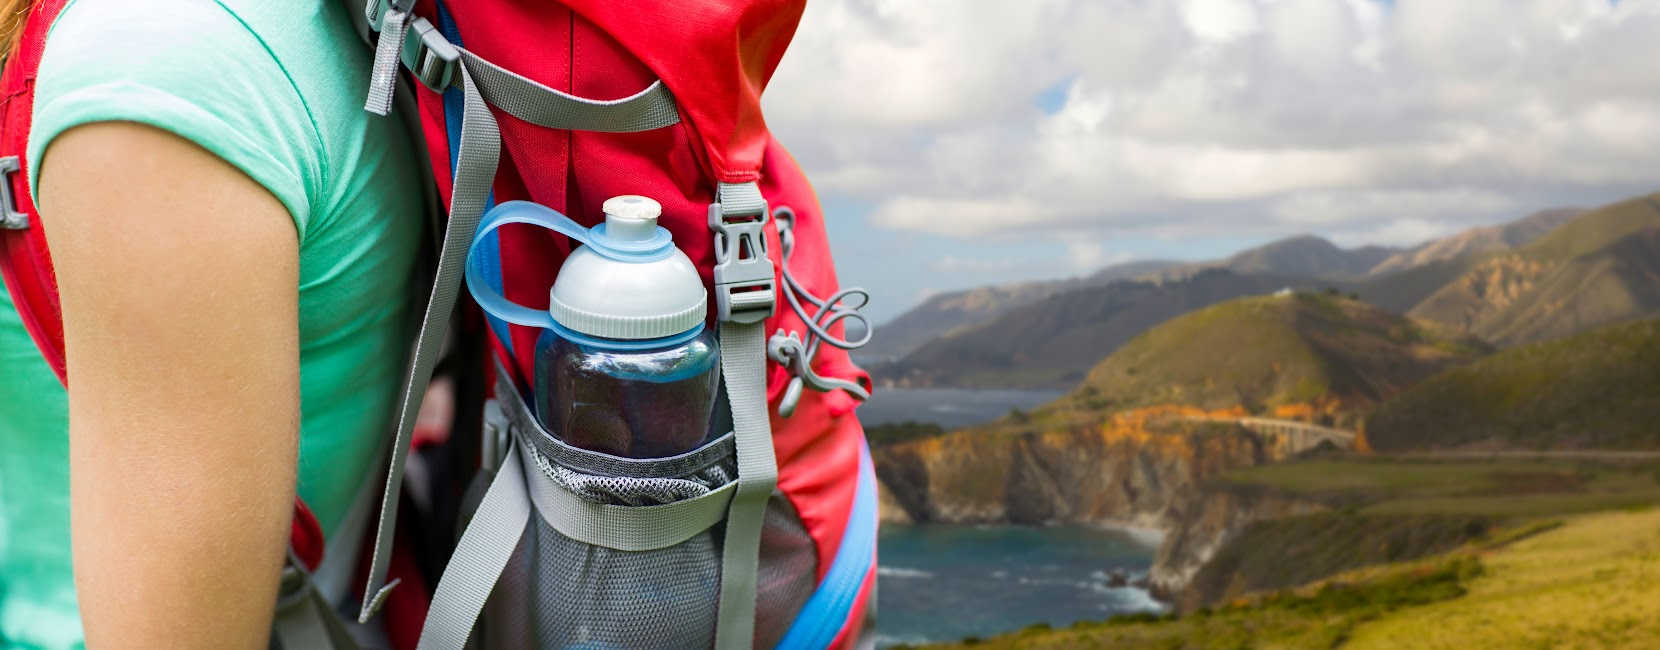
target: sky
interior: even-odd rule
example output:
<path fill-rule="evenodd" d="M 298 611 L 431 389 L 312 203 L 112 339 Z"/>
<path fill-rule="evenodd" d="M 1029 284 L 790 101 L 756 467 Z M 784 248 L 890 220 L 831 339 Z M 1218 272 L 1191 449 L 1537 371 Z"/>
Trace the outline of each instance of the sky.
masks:
<path fill-rule="evenodd" d="M 1553 206 L 1591 206 L 1660 188 L 1660 0 L 810 0 L 795 38 L 762 97 L 769 127 L 804 167 L 819 194 L 843 286 L 863 286 L 873 294 L 867 313 L 879 324 L 939 291 L 1004 282 L 1085 274 L 1105 265 L 1139 259 L 1210 259 L 1289 235 L 1314 233 L 1348 247 L 1371 244 L 1404 246 Z"/>

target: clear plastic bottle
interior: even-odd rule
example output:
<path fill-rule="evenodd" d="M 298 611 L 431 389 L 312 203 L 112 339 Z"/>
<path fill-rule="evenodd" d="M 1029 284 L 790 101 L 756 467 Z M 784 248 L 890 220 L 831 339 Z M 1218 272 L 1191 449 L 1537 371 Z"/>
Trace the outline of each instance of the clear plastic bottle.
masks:
<path fill-rule="evenodd" d="M 540 335 L 535 354 L 535 409 L 545 429 L 568 444 L 586 449 L 631 458 L 656 458 L 676 455 L 698 448 L 708 436 L 719 385 L 718 347 L 711 331 L 705 330 L 686 342 L 641 349 L 621 349 L 570 340 L 550 330 Z"/>
<path fill-rule="evenodd" d="M 605 222 L 589 229 L 546 207 L 523 201 L 506 202 L 492 209 L 475 239 L 474 248 L 486 233 L 508 223 L 539 225 L 564 234 L 581 243 L 565 260 L 550 290 L 546 311 L 512 303 L 492 289 L 479 271 L 480 256 L 474 255 L 468 261 L 468 287 L 480 305 L 497 318 L 542 329 L 535 351 L 533 390 L 536 415 L 548 433 L 576 447 L 632 458 L 661 458 L 693 450 L 707 439 L 719 388 L 719 349 L 712 331 L 706 330 L 707 294 L 695 266 L 657 223 L 662 207 L 650 198 L 625 194 L 604 202 Z"/>

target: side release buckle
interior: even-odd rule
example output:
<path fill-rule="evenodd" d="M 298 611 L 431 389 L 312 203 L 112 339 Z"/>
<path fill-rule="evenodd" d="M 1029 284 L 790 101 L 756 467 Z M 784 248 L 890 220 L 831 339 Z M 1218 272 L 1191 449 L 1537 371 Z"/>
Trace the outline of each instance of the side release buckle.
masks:
<path fill-rule="evenodd" d="M 764 227 L 770 217 L 764 200 L 759 203 L 759 210 L 741 210 L 729 215 L 719 200 L 709 206 L 709 227 L 714 231 L 716 264 L 712 267 L 717 311 L 720 321 L 748 324 L 761 322 L 775 313 L 776 289 L 773 263 L 768 259 Z"/>
<path fill-rule="evenodd" d="M 460 50 L 447 40 L 437 28 L 424 18 L 415 18 L 409 25 L 400 54 L 401 61 L 421 83 L 436 92 L 443 93 L 456 82 L 461 55 Z"/>

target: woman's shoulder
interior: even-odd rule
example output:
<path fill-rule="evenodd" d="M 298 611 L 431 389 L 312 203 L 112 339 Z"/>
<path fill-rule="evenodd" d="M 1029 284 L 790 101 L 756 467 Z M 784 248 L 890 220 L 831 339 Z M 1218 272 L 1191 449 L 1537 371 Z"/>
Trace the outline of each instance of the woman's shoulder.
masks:
<path fill-rule="evenodd" d="M 333 0 L 146 0 L 72 0 L 55 20 L 47 41 L 35 89 L 35 125 L 30 136 L 29 157 L 34 162 L 55 135 L 78 124 L 111 120 L 134 121 L 171 131 L 217 154 L 255 178 L 288 206 L 303 234 L 317 197 L 328 195 L 330 143 L 349 133 L 363 134 L 360 88 L 368 65 L 368 53 L 350 25 L 343 3 Z"/>

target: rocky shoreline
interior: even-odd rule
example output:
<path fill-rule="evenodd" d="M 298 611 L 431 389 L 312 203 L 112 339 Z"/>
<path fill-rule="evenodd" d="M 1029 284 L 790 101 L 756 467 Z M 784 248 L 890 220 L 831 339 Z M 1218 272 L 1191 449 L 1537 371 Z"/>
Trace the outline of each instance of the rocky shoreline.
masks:
<path fill-rule="evenodd" d="M 1119 416 L 1102 426 L 1068 431 L 1011 433 L 965 432 L 883 446 L 874 450 L 884 523 L 1014 524 L 1019 525 L 1075 524 L 1159 532 L 1161 536 L 1147 586 L 1154 597 L 1182 608 L 1184 587 L 1223 545 L 1254 521 L 1323 510 L 1319 503 L 1211 486 L 1208 480 L 1229 469 L 1282 460 L 1289 452 L 1273 437 L 1233 426 L 1163 428 L 1151 425 L 1145 413 Z"/>

